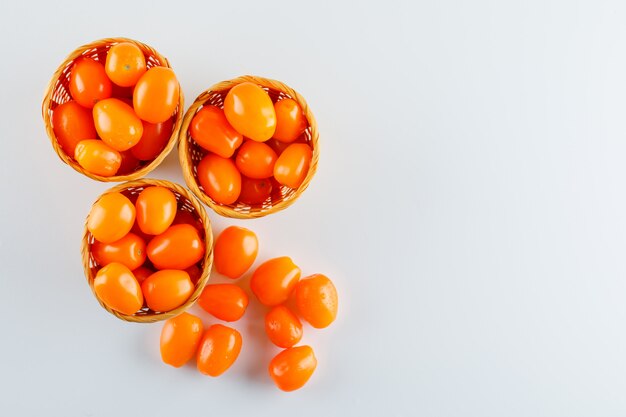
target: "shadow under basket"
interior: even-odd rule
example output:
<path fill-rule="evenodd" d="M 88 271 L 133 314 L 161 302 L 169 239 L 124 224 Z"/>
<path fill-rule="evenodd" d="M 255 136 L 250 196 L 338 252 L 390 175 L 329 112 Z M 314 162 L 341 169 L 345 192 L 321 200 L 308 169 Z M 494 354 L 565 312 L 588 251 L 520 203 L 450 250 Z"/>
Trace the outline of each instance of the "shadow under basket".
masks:
<path fill-rule="evenodd" d="M 244 219 L 259 218 L 284 209 L 293 204 L 308 186 L 316 171 L 319 157 L 319 137 L 318 128 L 314 116 L 304 98 L 293 89 L 281 82 L 256 76 L 247 75 L 216 84 L 198 96 L 185 114 L 179 134 L 179 157 L 186 183 L 192 192 L 201 200 L 217 213 L 227 217 Z M 296 189 L 282 186 L 277 190 L 272 190 L 272 195 L 261 204 L 253 205 L 240 202 L 229 205 L 217 203 L 206 194 L 199 182 L 197 175 L 197 165 L 208 152 L 198 145 L 191 137 L 189 133 L 189 127 L 194 116 L 204 105 L 213 105 L 223 109 L 224 99 L 231 88 L 244 82 L 251 82 L 260 86 L 267 92 L 274 103 L 284 98 L 291 98 L 299 104 L 309 124 L 300 139 L 312 148 L 312 158 L 308 173 L 301 185 Z"/>
<path fill-rule="evenodd" d="M 148 69 L 156 66 L 171 67 L 167 59 L 151 47 L 135 40 L 124 38 L 105 38 L 82 46 L 73 51 L 58 68 L 53 75 L 46 90 L 42 106 L 42 114 L 47 134 L 54 150 L 62 161 L 80 173 L 95 180 L 105 182 L 118 182 L 134 180 L 143 177 L 154 169 L 160 164 L 176 145 L 179 137 L 178 133 L 181 125 L 184 106 L 184 101 L 182 89 L 180 89 L 177 108 L 172 115 L 174 121 L 172 133 L 165 147 L 157 157 L 150 161 L 140 161 L 139 165 L 133 172 L 106 177 L 89 172 L 79 165 L 72 155 L 67 155 L 60 145 L 53 130 L 51 118 L 56 107 L 67 102 L 72 99 L 69 90 L 70 73 L 75 60 L 82 57 L 91 58 L 104 64 L 109 49 L 116 44 L 124 42 L 132 43 L 141 49 L 146 59 L 146 65 Z"/>
<path fill-rule="evenodd" d="M 203 238 L 205 245 L 205 253 L 203 259 L 196 264 L 202 272 L 196 283 L 194 291 L 184 304 L 173 310 L 165 312 L 156 312 L 151 310 L 145 305 L 136 313 L 132 315 L 125 315 L 109 308 L 98 298 L 94 290 L 93 281 L 100 267 L 94 258 L 91 251 L 91 245 L 96 241 L 85 225 L 81 248 L 82 261 L 86 278 L 95 297 L 103 308 L 120 319 L 129 322 L 150 323 L 169 319 L 185 311 L 197 301 L 209 279 L 213 260 L 213 239 L 210 221 L 202 204 L 187 190 L 181 186 L 165 180 L 142 179 L 118 185 L 106 191 L 103 195 L 114 192 L 119 192 L 130 198 L 133 203 L 138 194 L 146 188 L 153 186 L 159 186 L 170 189 L 176 197 L 178 204 L 178 209 L 190 212 L 203 226 Z"/>

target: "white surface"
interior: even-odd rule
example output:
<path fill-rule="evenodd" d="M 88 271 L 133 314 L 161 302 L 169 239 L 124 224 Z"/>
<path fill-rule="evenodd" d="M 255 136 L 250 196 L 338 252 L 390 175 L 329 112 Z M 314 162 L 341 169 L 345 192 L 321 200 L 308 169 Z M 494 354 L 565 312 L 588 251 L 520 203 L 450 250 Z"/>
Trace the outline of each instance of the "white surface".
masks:
<path fill-rule="evenodd" d="M 622 1 L 414 1 L 373 3 L 299 2 L 198 2 L 196 7 L 179 2 L 106 2 L 107 9 L 82 2 L 0 3 L 0 35 L 2 39 L 0 157 L 0 416 L 197 416 L 201 415 L 310 416 L 614 416 L 626 414 L 626 262 L 626 199 L 624 190 L 626 142 L 626 3 Z M 262 246 L 259 260 L 287 253 L 308 273 L 323 272 L 334 279 L 341 297 L 337 323 L 322 332 L 306 327 L 304 341 L 315 347 L 319 368 L 304 390 L 288 394 L 276 390 L 265 371 L 270 357 L 278 351 L 263 338 L 259 307 L 252 307 L 246 319 L 233 325 L 244 333 L 243 355 L 229 372 L 216 380 L 199 375 L 191 365 L 179 371 L 161 364 L 157 345 L 161 325 L 127 325 L 104 312 L 92 297 L 82 273 L 79 250 L 83 220 L 93 200 L 109 186 L 82 177 L 59 161 L 47 140 L 40 114 L 41 95 L 54 69 L 75 46 L 107 36 L 129 36 L 153 45 L 171 60 L 185 91 L 187 106 L 206 86 L 247 72 L 283 80 L 305 95 L 319 121 L 322 147 L 319 171 L 307 192 L 289 210 L 256 221 L 235 221 L 211 215 L 216 231 L 235 223 L 257 231 Z M 150 175 L 182 182 L 176 154 Z"/>

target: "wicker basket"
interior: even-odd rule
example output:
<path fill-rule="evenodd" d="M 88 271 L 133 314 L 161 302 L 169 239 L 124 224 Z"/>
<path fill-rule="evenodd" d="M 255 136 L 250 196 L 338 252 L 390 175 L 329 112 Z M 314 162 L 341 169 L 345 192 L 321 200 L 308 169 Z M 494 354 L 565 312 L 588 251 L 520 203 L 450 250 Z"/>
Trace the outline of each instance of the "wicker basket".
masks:
<path fill-rule="evenodd" d="M 202 223 L 204 230 L 205 256 L 198 264 L 202 272 L 194 291 L 188 300 L 181 306 L 171 311 L 156 313 L 144 306 L 141 310 L 132 315 L 122 314 L 107 307 L 95 294 L 93 282 L 98 270 L 98 266 L 91 252 L 91 245 L 96 241 L 85 225 L 84 233 L 81 246 L 81 253 L 84 270 L 88 283 L 102 307 L 120 319 L 131 322 L 149 323 L 168 319 L 181 313 L 194 304 L 202 292 L 209 279 L 213 257 L 213 239 L 210 221 L 203 206 L 188 190 L 181 186 L 164 180 L 142 179 L 121 184 L 109 189 L 104 193 L 119 192 L 127 196 L 137 195 L 144 189 L 150 186 L 160 186 L 170 189 L 175 195 L 178 202 L 178 210 L 185 210 L 191 212 Z"/>
<path fill-rule="evenodd" d="M 145 55 L 147 68 L 158 66 L 171 67 L 168 60 L 148 45 L 127 38 L 106 38 L 88 44 L 78 48 L 70 54 L 54 73 L 46 90 L 42 106 L 42 113 L 46 130 L 53 148 L 61 160 L 77 171 L 95 180 L 106 182 L 117 182 L 134 180 L 144 176 L 160 164 L 176 145 L 178 138 L 178 131 L 181 126 L 184 102 L 182 88 L 179 94 L 178 105 L 174 113 L 175 121 L 171 137 L 162 152 L 152 161 L 142 161 L 138 168 L 133 172 L 128 174 L 106 177 L 88 172 L 77 163 L 72 155 L 67 155 L 59 144 L 52 128 L 51 117 L 54 109 L 59 105 L 71 100 L 69 89 L 70 72 L 73 64 L 77 58 L 85 56 L 101 62 L 106 59 L 106 55 L 111 46 L 123 42 L 133 43 L 141 49 Z"/>
<path fill-rule="evenodd" d="M 269 214 L 277 212 L 288 207 L 302 194 L 309 184 L 316 171 L 319 157 L 319 135 L 316 121 L 309 107 L 303 97 L 294 90 L 281 82 L 256 76 L 242 76 L 234 79 L 216 84 L 198 96 L 185 114 L 180 131 L 179 156 L 185 180 L 188 186 L 197 197 L 219 214 L 228 217 L 245 219 L 262 217 Z M 197 178 L 197 166 L 207 152 L 192 139 L 188 132 L 190 124 L 195 114 L 206 104 L 223 108 L 223 102 L 226 95 L 231 88 L 243 82 L 252 82 L 264 88 L 269 94 L 273 102 L 286 97 L 294 99 L 301 107 L 308 122 L 309 126 L 304 133 L 305 140 L 312 148 L 312 158 L 308 174 L 299 188 L 295 189 L 282 186 L 279 193 L 272 193 L 271 197 L 259 205 L 249 205 L 241 202 L 230 205 L 220 204 L 211 199 L 203 190 Z"/>

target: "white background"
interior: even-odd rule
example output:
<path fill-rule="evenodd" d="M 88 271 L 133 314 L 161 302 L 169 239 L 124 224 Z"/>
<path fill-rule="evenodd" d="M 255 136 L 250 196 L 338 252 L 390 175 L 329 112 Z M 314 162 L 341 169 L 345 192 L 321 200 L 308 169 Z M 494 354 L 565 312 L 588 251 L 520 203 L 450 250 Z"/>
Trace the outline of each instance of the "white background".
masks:
<path fill-rule="evenodd" d="M 289 1 L 116 2 L 4 2 L 0 3 L 1 74 L 0 115 L 0 416 L 197 416 L 201 415 L 310 416 L 626 416 L 626 194 L 626 1 L 521 0 L 337 2 Z M 243 355 L 227 373 L 216 380 L 200 375 L 192 365 L 177 370 L 160 363 L 158 341 L 161 325 L 127 324 L 106 313 L 94 299 L 83 276 L 79 251 L 83 222 L 93 200 L 109 186 L 81 176 L 57 159 L 45 134 L 40 109 L 45 86 L 58 64 L 78 45 L 109 36 L 128 36 L 151 44 L 169 58 L 183 87 L 187 105 L 210 84 L 246 73 L 280 79 L 303 93 L 316 115 L 322 138 L 319 170 L 307 192 L 289 210 L 255 221 L 235 221 L 210 214 L 216 232 L 234 223 L 256 230 L 262 244 L 259 260 L 289 254 L 307 274 L 321 272 L 333 278 L 341 297 L 338 320 L 322 332 L 306 327 L 304 341 L 314 347 L 320 365 L 308 385 L 300 391 L 285 394 L 274 387 L 265 368 L 276 351 L 265 338 L 261 325 L 262 309 L 253 303 L 245 319 L 234 324 L 244 335 Z M 175 153 L 149 176 L 183 182 Z M 204 313 L 206 325 L 216 321 Z"/>

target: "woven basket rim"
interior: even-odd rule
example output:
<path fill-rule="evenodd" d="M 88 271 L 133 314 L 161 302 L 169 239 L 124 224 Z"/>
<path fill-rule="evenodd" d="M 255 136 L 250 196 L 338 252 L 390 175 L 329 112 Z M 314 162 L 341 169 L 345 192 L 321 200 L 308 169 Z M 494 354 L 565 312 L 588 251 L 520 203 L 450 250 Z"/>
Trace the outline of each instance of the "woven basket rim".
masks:
<path fill-rule="evenodd" d="M 59 144 L 52 128 L 50 109 L 57 82 L 65 69 L 77 59 L 82 56 L 84 52 L 114 44 L 125 42 L 133 43 L 140 48 L 145 55 L 149 55 L 155 58 L 165 67 L 171 68 L 169 60 L 149 45 L 129 38 L 121 37 L 105 38 L 88 43 L 77 48 L 69 54 L 53 74 L 45 90 L 42 105 L 42 115 L 48 137 L 56 154 L 63 162 L 71 167 L 76 171 L 94 180 L 105 182 L 119 182 L 135 180 L 147 175 L 159 165 L 175 147 L 179 138 L 179 130 L 181 126 L 184 112 L 184 95 L 181 87 L 179 91 L 178 106 L 172 133 L 165 147 L 157 157 L 148 164 L 131 173 L 123 175 L 117 175 L 106 177 L 92 173 L 84 169 L 71 157 L 65 153 Z"/>
<path fill-rule="evenodd" d="M 253 75 L 245 75 L 230 80 L 219 82 L 202 92 L 194 101 L 184 114 L 182 126 L 179 131 L 179 158 L 183 172 L 183 176 L 188 187 L 198 198 L 218 214 L 228 217 L 242 219 L 249 219 L 262 217 L 282 210 L 288 207 L 296 201 L 306 189 L 316 172 L 319 158 L 319 135 L 317 123 L 313 114 L 304 97 L 287 85 L 280 81 Z M 284 93 L 296 101 L 300 106 L 311 128 L 311 137 L 312 157 L 308 173 L 301 185 L 295 190 L 293 195 L 286 199 L 282 200 L 268 209 L 246 213 L 240 211 L 231 206 L 217 203 L 202 191 L 193 173 L 193 165 L 189 151 L 188 134 L 189 126 L 193 117 L 209 99 L 212 93 L 223 93 L 244 82 L 251 82 L 269 89 Z"/>
<path fill-rule="evenodd" d="M 197 282 L 193 293 L 184 304 L 171 311 L 138 315 L 126 315 L 109 308 L 96 295 L 93 285 L 93 281 L 96 274 L 90 266 L 90 248 L 89 239 L 91 234 L 87 228 L 88 215 L 85 221 L 81 246 L 81 254 L 85 278 L 95 298 L 104 309 L 118 318 L 127 322 L 150 323 L 165 320 L 176 316 L 185 311 L 196 302 L 209 280 L 213 261 L 213 239 L 211 223 L 204 207 L 190 191 L 178 184 L 165 180 L 145 178 L 122 183 L 110 188 L 98 196 L 92 206 L 105 194 L 124 191 L 130 188 L 136 188 L 154 186 L 159 186 L 167 188 L 179 194 L 187 200 L 196 211 L 198 218 L 202 221 L 204 232 L 205 253 L 202 261 L 203 267 L 201 275 Z"/>

